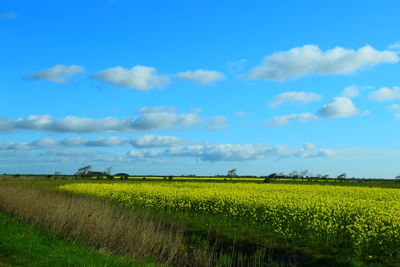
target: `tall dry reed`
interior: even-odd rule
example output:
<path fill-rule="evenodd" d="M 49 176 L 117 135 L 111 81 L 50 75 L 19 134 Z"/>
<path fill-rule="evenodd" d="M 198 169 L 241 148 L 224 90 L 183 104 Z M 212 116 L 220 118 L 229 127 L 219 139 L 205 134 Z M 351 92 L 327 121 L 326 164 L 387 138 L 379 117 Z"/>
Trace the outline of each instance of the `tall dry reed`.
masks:
<path fill-rule="evenodd" d="M 0 189 L 0 210 L 30 223 L 47 229 L 72 241 L 78 240 L 81 244 L 118 254 L 131 256 L 137 259 L 153 258 L 157 263 L 179 266 L 206 266 L 210 264 L 207 253 L 192 250 L 188 252 L 183 239 L 183 233 L 178 227 L 166 226 L 150 217 L 136 214 L 134 210 L 123 209 L 107 202 L 83 196 L 71 195 L 66 193 L 48 190 L 42 188 L 25 186 L 13 184 L 1 184 Z"/>

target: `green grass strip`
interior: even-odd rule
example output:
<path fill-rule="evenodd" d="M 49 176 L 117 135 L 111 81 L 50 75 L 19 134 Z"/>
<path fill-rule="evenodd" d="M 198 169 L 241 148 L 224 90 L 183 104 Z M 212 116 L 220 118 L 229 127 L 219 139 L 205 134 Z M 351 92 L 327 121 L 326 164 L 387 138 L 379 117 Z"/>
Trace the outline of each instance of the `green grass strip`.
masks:
<path fill-rule="evenodd" d="M 30 225 L 22 223 L 6 214 L 0 212 L 0 266 L 87 266 L 105 266 L 109 267 L 114 266 L 160 266 L 153 263 L 132 261 L 132 259 L 121 257 L 79 247 L 75 245 L 66 242 L 49 233 L 45 232 Z"/>

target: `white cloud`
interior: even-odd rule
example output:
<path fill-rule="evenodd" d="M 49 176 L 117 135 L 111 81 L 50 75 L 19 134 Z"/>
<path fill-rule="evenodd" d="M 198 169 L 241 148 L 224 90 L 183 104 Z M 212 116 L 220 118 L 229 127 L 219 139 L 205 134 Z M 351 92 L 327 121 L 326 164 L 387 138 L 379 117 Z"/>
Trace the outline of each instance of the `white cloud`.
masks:
<path fill-rule="evenodd" d="M 175 74 L 175 77 L 182 80 L 187 80 L 197 84 L 207 84 L 211 83 L 225 79 L 224 75 L 222 73 L 215 71 L 204 70 L 198 69 L 200 70 L 182 72 Z"/>
<path fill-rule="evenodd" d="M 387 109 L 391 111 L 400 111 L 400 104 L 394 104 L 387 106 Z"/>
<path fill-rule="evenodd" d="M 392 50 L 396 52 L 399 52 L 400 50 L 400 42 L 398 41 L 388 46 L 388 49 Z"/>
<path fill-rule="evenodd" d="M 267 121 L 268 125 L 273 126 L 284 126 L 288 124 L 293 121 L 308 122 L 306 121 L 314 120 L 318 119 L 318 117 L 312 113 L 302 113 L 298 114 L 292 114 L 275 117 Z"/>
<path fill-rule="evenodd" d="M 55 140 L 47 138 L 36 140 L 37 141 L 16 143 L 15 142 L 1 143 L 0 141 L 0 149 L 5 150 L 30 150 L 39 149 L 54 148 L 58 148 L 65 147 L 63 148 L 74 147 L 111 147 L 125 145 L 129 145 L 129 139 L 125 138 L 113 137 L 100 137 L 93 139 L 86 139 L 79 137 L 74 137 L 61 140 Z"/>
<path fill-rule="evenodd" d="M 355 85 L 352 85 L 345 88 L 344 89 L 341 94 L 342 97 L 349 98 L 354 98 L 358 96 L 359 94 L 359 87 Z"/>
<path fill-rule="evenodd" d="M 42 164 L 46 162 L 79 162 L 79 164 L 90 162 L 108 162 L 114 164 L 117 162 L 130 162 L 136 159 L 146 160 L 146 159 L 169 160 L 176 158 L 184 158 L 211 162 L 224 161 L 243 161 L 277 157 L 278 158 L 296 157 L 299 158 L 322 157 L 327 157 L 336 154 L 334 150 L 317 148 L 313 143 L 305 143 L 303 148 L 292 148 L 282 145 L 268 146 L 264 144 L 210 144 L 201 145 L 197 144 L 192 145 L 182 144 L 175 139 L 169 139 L 169 137 L 150 138 L 142 144 L 138 140 L 114 137 L 108 138 L 101 137 L 94 139 L 78 139 L 66 141 L 66 139 L 58 141 L 44 139 L 28 143 L 0 143 L 0 163 L 13 162 L 22 160 L 31 163 L 37 162 Z M 120 142 L 125 143 L 131 141 L 136 148 L 128 151 L 125 156 L 107 152 L 71 149 L 69 146 L 101 146 L 118 145 Z M 167 147 L 163 149 L 141 149 L 148 147 L 156 147 L 156 142 L 161 142 L 160 146 Z M 38 149 L 40 151 L 20 151 Z M 93 141 L 97 141 L 96 145 Z"/>
<path fill-rule="evenodd" d="M 68 66 L 64 65 L 56 65 L 54 67 L 28 75 L 26 78 L 32 80 L 45 80 L 59 83 L 63 83 L 66 82 L 67 78 L 77 73 L 84 72 L 85 68 L 81 66 L 75 65 Z"/>
<path fill-rule="evenodd" d="M 188 141 L 186 141 L 180 138 L 173 136 L 160 136 L 148 135 L 145 135 L 137 137 L 131 139 L 130 142 L 133 146 L 138 148 L 159 147 L 166 147 L 183 145 L 188 143 Z"/>
<path fill-rule="evenodd" d="M 128 151 L 127 155 L 131 157 L 138 158 L 153 158 L 162 154 L 162 151 L 158 150 L 139 150 L 133 149 L 129 151 Z"/>
<path fill-rule="evenodd" d="M 104 81 L 120 87 L 131 88 L 142 90 L 147 90 L 155 88 L 161 88 L 167 85 L 170 80 L 168 76 L 160 76 L 156 74 L 156 69 L 152 67 L 142 66 L 135 66 L 130 69 L 126 69 L 118 65 L 117 67 L 106 69 L 98 72 L 93 75 L 93 77 Z"/>
<path fill-rule="evenodd" d="M 201 122 L 201 118 L 198 114 L 194 113 L 179 114 L 167 112 L 151 112 L 149 113 L 145 113 L 143 114 L 132 122 L 131 126 L 133 129 L 148 130 L 156 130 L 170 128 L 190 129 L 193 126 Z"/>
<path fill-rule="evenodd" d="M 301 158 L 318 157 L 326 157 L 335 154 L 335 151 L 327 149 L 319 149 L 314 145 L 310 143 L 306 143 L 304 148 L 298 149 L 293 149 L 286 146 L 279 145 L 270 147 L 264 144 L 247 144 L 243 145 L 233 144 L 219 144 L 197 145 L 170 147 L 163 151 L 155 150 L 155 153 L 151 154 L 149 150 L 140 151 L 138 150 L 131 150 L 128 154 L 128 156 L 141 158 L 146 157 L 183 157 L 199 159 L 205 161 L 215 162 L 218 161 L 238 161 L 255 160 L 270 157 L 277 157 L 281 158 L 288 157 L 297 157 Z"/>
<path fill-rule="evenodd" d="M 388 110 L 393 112 L 393 115 L 395 119 L 400 119 L 400 104 L 394 104 L 390 105 L 386 107 L 387 109 Z"/>
<path fill-rule="evenodd" d="M 349 117 L 357 114 L 364 115 L 368 115 L 372 112 L 368 111 L 359 112 L 353 103 L 351 99 L 344 97 L 336 97 L 328 103 L 318 110 L 317 115 L 312 113 L 308 113 L 292 114 L 275 117 L 266 122 L 271 126 L 284 126 L 294 121 L 298 121 L 305 122 L 312 120 L 316 120 L 320 118 L 336 118 Z"/>
<path fill-rule="evenodd" d="M 380 101 L 391 100 L 400 99 L 400 87 L 393 87 L 391 88 L 387 87 L 383 87 L 371 93 L 370 92 L 369 98 L 373 100 Z"/>
<path fill-rule="evenodd" d="M 175 107 L 168 107 L 160 106 L 157 106 L 153 107 L 143 107 L 137 110 L 138 113 L 157 113 L 162 112 L 171 113 L 176 111 L 178 109 Z"/>
<path fill-rule="evenodd" d="M 91 139 L 87 139 L 79 137 L 73 137 L 61 140 L 57 140 L 46 138 L 37 140 L 30 142 L 10 142 L 4 143 L 0 142 L 0 150 L 29 150 L 51 148 L 85 147 L 105 147 L 126 146 L 130 145 L 137 148 L 164 147 L 181 146 L 190 144 L 191 142 L 185 140 L 174 136 L 166 136 L 144 135 L 131 138 L 123 138 L 114 136 L 106 137 L 99 137 Z"/>
<path fill-rule="evenodd" d="M 127 144 L 128 140 L 127 138 L 121 138 L 113 136 L 109 137 L 99 137 L 94 139 L 84 140 L 84 143 L 83 141 L 82 146 L 93 147 L 110 147 L 119 146 Z"/>
<path fill-rule="evenodd" d="M 46 138 L 38 140 L 32 142 L 26 145 L 33 147 L 47 148 L 54 147 L 58 146 L 58 142 L 52 139 Z"/>
<path fill-rule="evenodd" d="M 335 155 L 337 152 L 333 150 L 329 149 L 319 149 L 317 153 L 314 155 L 317 157 L 329 157 Z"/>
<path fill-rule="evenodd" d="M 371 66 L 381 63 L 394 63 L 400 61 L 397 53 L 390 51 L 379 51 L 368 45 L 360 48 L 358 50 L 346 49 L 342 47 L 337 47 L 323 52 L 317 45 L 307 45 L 294 48 L 287 51 L 278 52 L 266 57 L 261 65 L 253 69 L 243 77 L 247 79 L 255 79 L 280 81 L 314 74 L 327 75 L 332 74 L 336 75 L 354 72 L 362 67 Z"/>
<path fill-rule="evenodd" d="M 305 142 L 303 146 L 304 150 L 305 150 L 309 151 L 307 150 L 312 150 L 316 147 L 315 144 L 309 142 Z"/>
<path fill-rule="evenodd" d="M 228 118 L 224 116 L 214 116 L 214 118 L 213 116 L 208 124 L 207 123 L 206 129 L 211 130 L 221 130 L 229 128 L 227 124 Z"/>
<path fill-rule="evenodd" d="M 336 118 L 343 117 L 349 117 L 354 115 L 358 113 L 357 109 L 349 98 L 341 97 L 336 97 L 330 102 L 326 104 L 318 111 L 318 115 L 322 117 Z"/>
<path fill-rule="evenodd" d="M 263 158 L 267 157 L 268 151 L 268 146 L 261 144 L 248 144 L 244 145 L 224 144 L 220 144 L 216 145 L 209 145 L 204 147 L 200 156 L 202 160 L 209 161 L 236 161 L 251 160 Z"/>
<path fill-rule="evenodd" d="M 119 132 L 142 131 L 152 131 L 170 128 L 173 129 L 188 129 L 201 122 L 201 117 L 195 113 L 188 113 L 180 114 L 162 111 L 160 112 L 156 112 L 144 113 L 136 118 L 129 117 L 121 119 L 111 117 L 107 117 L 102 119 L 83 118 L 81 117 L 69 116 L 59 119 L 54 119 L 49 115 L 32 115 L 27 118 L 11 119 L 3 117 L 0 117 L 0 131 L 29 130 L 53 132 L 70 132 L 83 133 L 106 132 Z"/>
<path fill-rule="evenodd" d="M 14 12 L 4 12 L 6 13 L 1 13 L 0 15 L 0 19 L 15 19 L 17 18 L 17 14 Z"/>
<path fill-rule="evenodd" d="M 269 104 L 271 107 L 275 107 L 282 104 L 286 102 L 299 102 L 303 104 L 307 104 L 316 101 L 320 100 L 321 96 L 321 95 L 315 93 L 297 92 L 286 92 L 281 94 L 280 94 L 273 97 Z"/>

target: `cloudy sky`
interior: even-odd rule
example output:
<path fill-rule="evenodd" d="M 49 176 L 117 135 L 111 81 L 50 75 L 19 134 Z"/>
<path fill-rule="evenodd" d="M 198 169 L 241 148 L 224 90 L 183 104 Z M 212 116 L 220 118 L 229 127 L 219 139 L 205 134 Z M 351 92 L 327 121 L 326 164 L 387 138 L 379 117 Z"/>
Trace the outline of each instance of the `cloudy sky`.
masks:
<path fill-rule="evenodd" d="M 238 174 L 265 175 L 271 173 L 306 169 L 315 174 L 337 175 L 344 172 L 350 177 L 375 177 L 392 178 L 400 173 L 400 25 L 398 18 L 400 3 L 396 0 L 331 1 L 291 0 L 282 1 L 140 0 L 1 0 L 0 9 L 0 173 L 73 173 L 80 167 L 91 164 L 97 171 L 112 166 L 114 172 L 127 172 L 133 174 L 194 174 L 203 175 L 226 174 L 229 169 L 237 168 Z"/>

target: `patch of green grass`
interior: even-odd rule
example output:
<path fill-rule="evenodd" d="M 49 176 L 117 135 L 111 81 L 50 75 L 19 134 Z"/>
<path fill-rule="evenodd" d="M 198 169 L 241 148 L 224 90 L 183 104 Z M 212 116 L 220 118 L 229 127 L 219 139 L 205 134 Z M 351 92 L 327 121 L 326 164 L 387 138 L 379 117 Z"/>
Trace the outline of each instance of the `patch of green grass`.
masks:
<path fill-rule="evenodd" d="M 153 263 L 145 262 L 137 262 L 130 258 L 121 257 L 109 254 L 105 252 L 101 252 L 80 247 L 66 242 L 53 235 L 36 228 L 30 225 L 22 223 L 6 214 L 0 212 L 0 266 L 111 266 L 160 266 Z"/>

